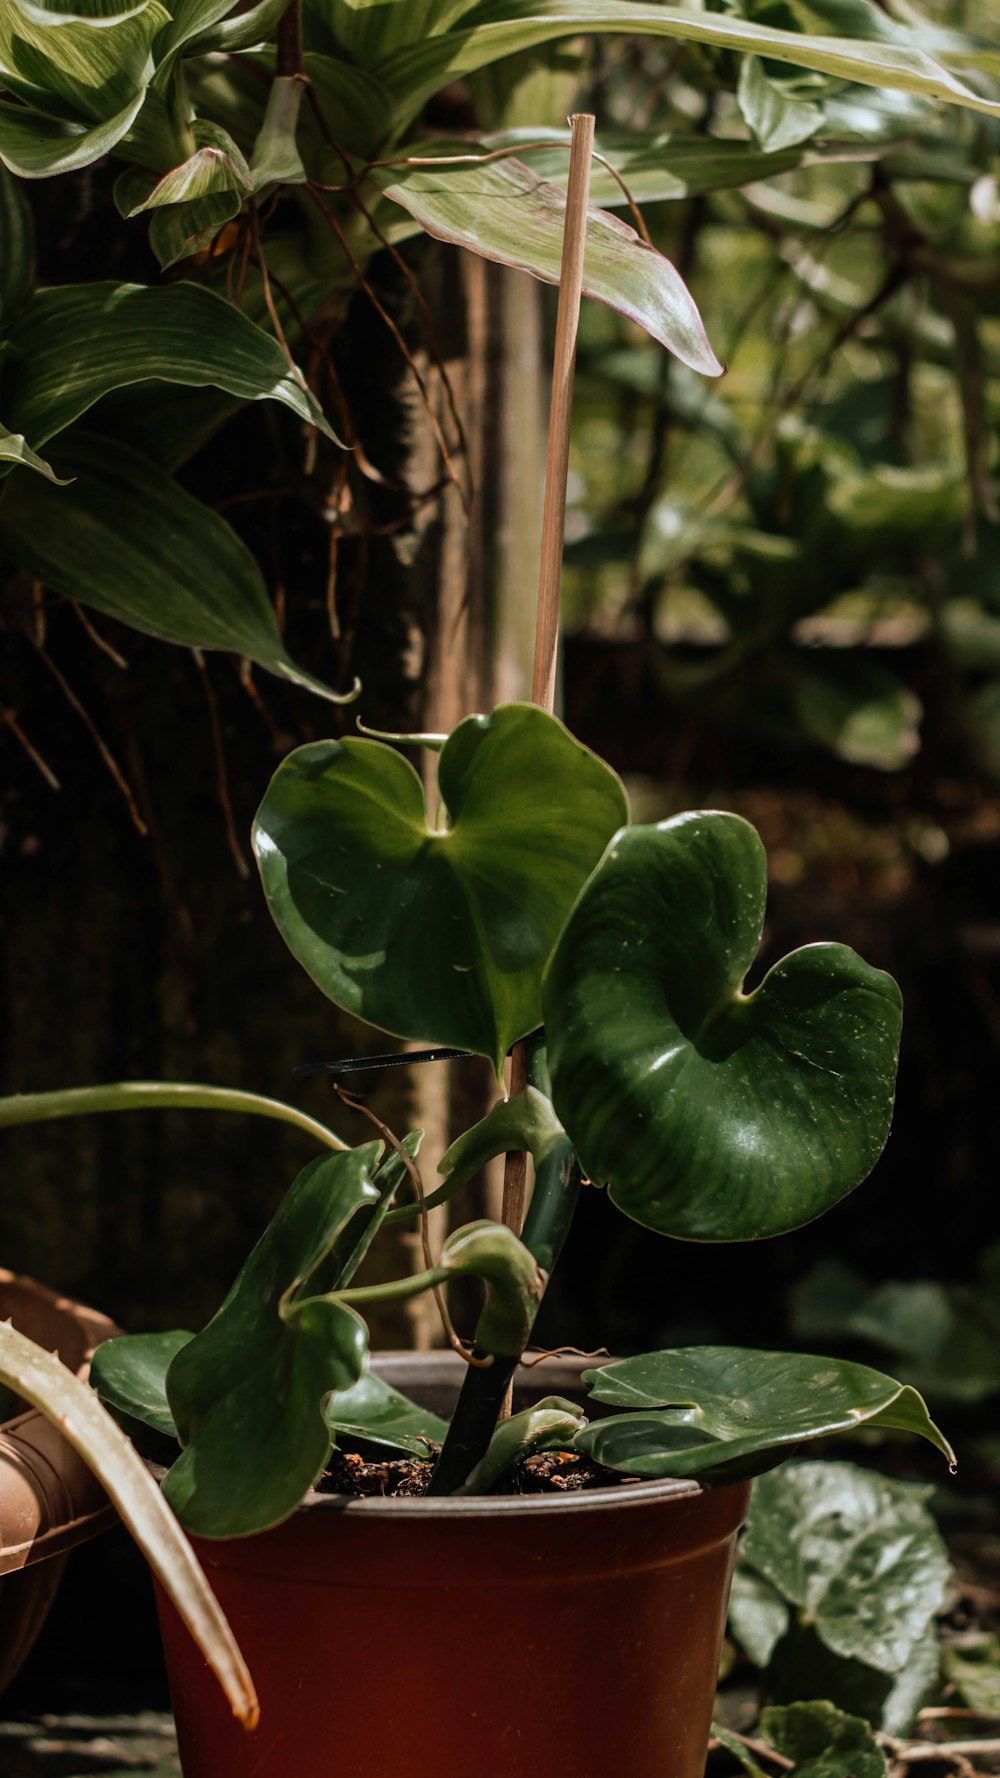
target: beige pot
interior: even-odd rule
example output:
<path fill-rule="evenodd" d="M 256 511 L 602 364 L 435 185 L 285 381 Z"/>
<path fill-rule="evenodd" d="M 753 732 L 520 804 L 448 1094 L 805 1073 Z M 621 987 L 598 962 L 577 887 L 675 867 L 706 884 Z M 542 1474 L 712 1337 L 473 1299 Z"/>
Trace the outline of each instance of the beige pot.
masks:
<path fill-rule="evenodd" d="M 52 1603 L 69 1551 L 113 1522 L 115 1513 L 92 1472 L 51 1423 L 36 1411 L 28 1408 L 0 1424 L 0 1691 L 9 1684 L 33 1645 Z M 16 1329 L 59 1356 L 79 1377 L 86 1378 L 93 1347 L 120 1331 L 105 1317 L 30 1280 L 0 1268 L 0 1319 L 11 1321 Z"/>

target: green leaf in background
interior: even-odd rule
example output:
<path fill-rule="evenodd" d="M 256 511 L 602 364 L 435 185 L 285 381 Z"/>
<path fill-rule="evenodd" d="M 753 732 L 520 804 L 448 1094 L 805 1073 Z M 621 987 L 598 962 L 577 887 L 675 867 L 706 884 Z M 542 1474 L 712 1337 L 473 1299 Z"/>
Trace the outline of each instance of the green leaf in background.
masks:
<path fill-rule="evenodd" d="M 270 911 L 287 944 L 321 989 L 339 1006 L 400 1037 L 465 1048 L 491 1058 L 498 1072 L 509 1046 L 541 1023 L 541 973 L 569 908 L 612 833 L 628 818 L 627 799 L 616 775 L 570 735 L 557 719 L 531 706 L 513 704 L 460 723 L 439 755 L 439 788 L 450 818 L 447 826 L 430 820 L 420 780 L 410 764 L 391 748 L 365 739 L 314 743 L 296 750 L 276 772 L 255 819 L 254 846 Z"/>
<path fill-rule="evenodd" d="M 544 1008 L 554 1105 L 590 1178 L 608 1184 L 613 1201 L 633 1219 L 666 1235 L 693 1240 L 747 1240 L 778 1234 L 811 1221 L 866 1177 L 882 1149 L 889 1126 L 901 1021 L 901 999 L 895 982 L 842 945 L 812 944 L 780 960 L 751 994 L 743 986 L 760 941 L 766 897 L 766 856 L 755 829 L 736 815 L 694 811 L 655 826 L 632 828 L 618 835 L 573 908 L 546 973 Z"/>
<path fill-rule="evenodd" d="M 386 196 L 406 209 L 433 236 L 557 285 L 560 277 L 565 209 L 565 190 L 540 178 L 530 167 L 513 158 L 479 165 L 443 164 L 438 168 L 397 166 L 377 176 Z M 712 377 L 724 370 L 710 347 L 699 313 L 683 280 L 672 264 L 619 219 L 594 208 L 589 209 L 583 277 L 583 290 L 632 319 L 690 367 Z"/>
<path fill-rule="evenodd" d="M 250 169 L 239 147 L 225 131 L 213 125 L 195 124 L 193 133 L 199 145 L 185 161 L 159 177 L 138 168 L 127 169 L 115 183 L 115 201 L 120 213 L 127 218 L 152 208 L 183 203 L 202 197 L 228 192 L 246 196 L 251 188 Z"/>
<path fill-rule="evenodd" d="M 30 448 L 22 435 L 12 433 L 0 424 L 0 464 L 19 465 L 33 469 L 50 481 L 58 485 L 66 485 L 65 479 L 57 476 L 49 463 Z"/>
<path fill-rule="evenodd" d="M 239 215 L 244 201 L 237 190 L 229 189 L 181 203 L 155 209 L 150 217 L 149 244 L 161 268 L 166 269 L 210 246 L 224 225 Z"/>
<path fill-rule="evenodd" d="M 99 281 L 39 291 L 18 313 L 10 336 L 20 358 L 10 381 L 8 420 L 38 448 L 110 392 L 132 384 L 159 381 L 196 387 L 213 386 L 248 401 L 274 399 L 335 439 L 314 398 L 291 372 L 279 345 L 230 303 L 205 287 L 189 283 L 152 287 Z"/>
<path fill-rule="evenodd" d="M 195 1336 L 184 1329 L 124 1336 L 104 1342 L 94 1353 L 88 1380 L 108 1407 L 139 1421 L 166 1436 L 177 1438 L 177 1431 L 166 1393 L 166 1374 L 172 1360 Z"/>
<path fill-rule="evenodd" d="M 895 25 L 893 41 L 811 34 L 759 24 L 735 16 L 624 0 L 490 0 L 477 8 L 475 25 L 422 40 L 388 54 L 375 71 L 396 96 L 398 126 L 413 120 L 428 99 L 446 85 L 502 57 L 581 33 L 659 36 L 744 52 L 851 81 L 945 100 L 993 115 L 1000 113 L 1000 100 L 984 97 L 941 59 L 912 44 L 912 29 Z M 982 51 L 974 40 L 950 33 L 946 53 L 963 65 L 982 63 L 996 72 L 996 51 Z"/>
<path fill-rule="evenodd" d="M 713 1722 L 711 1731 L 712 1737 L 719 1745 L 734 1755 L 749 1778 L 770 1778 L 752 1756 L 750 1752 L 736 1736 L 719 1723 Z"/>
<path fill-rule="evenodd" d="M 322 111 L 328 118 L 336 118 L 336 139 L 345 152 L 365 157 L 375 155 L 392 132 L 392 109 L 390 97 L 378 81 L 364 69 L 309 49 L 303 57 L 303 67 L 309 78 Z M 338 163 L 335 178 L 343 178 L 343 164 Z"/>
<path fill-rule="evenodd" d="M 612 1468 L 647 1477 L 682 1476 L 715 1471 L 749 1473 L 761 1467 L 759 1457 L 829 1433 L 853 1431 L 862 1424 L 915 1433 L 928 1439 L 952 1463 L 954 1454 L 915 1391 L 868 1367 L 813 1356 L 705 1346 L 662 1351 L 620 1361 L 583 1373 L 582 1380 L 593 1399 L 626 1411 L 591 1423 L 577 1443 L 588 1455 Z"/>
<path fill-rule="evenodd" d="M 1000 1718 L 1000 1637 L 996 1633 L 975 1631 L 962 1634 L 959 1639 L 945 1647 L 943 1654 L 944 1673 L 967 1707 L 987 1717 Z"/>
<path fill-rule="evenodd" d="M 499 1422 L 483 1457 L 457 1492 L 461 1495 L 481 1495 L 493 1492 L 498 1482 L 524 1458 L 546 1451 L 567 1451 L 572 1449 L 575 1437 L 586 1423 L 586 1417 L 578 1406 L 564 1398 L 555 1395 L 542 1398 L 531 1408 Z"/>
<path fill-rule="evenodd" d="M 887 1674 L 900 1674 L 943 1604 L 952 1572 L 949 1557 L 926 1504 L 930 1488 L 899 1482 L 848 1463 L 812 1462 L 788 1465 L 758 1479 L 740 1559 L 799 1611 L 828 1649 Z"/>
<path fill-rule="evenodd" d="M 27 296 L 34 280 L 35 258 L 34 227 L 32 213 L 20 182 L 0 164 L 0 335 L 7 330 L 15 312 Z"/>
<path fill-rule="evenodd" d="M 886 1778 L 887 1764 L 869 1725 L 862 1720 L 839 1710 L 824 1701 L 769 1707 L 762 1712 L 760 1726 L 761 1735 L 779 1754 L 794 1761 L 794 1778 Z"/>
<path fill-rule="evenodd" d="M 310 1294 L 310 1281 L 355 1213 L 378 1198 L 371 1179 L 382 1149 L 378 1142 L 313 1161 L 298 1176 L 219 1310 L 203 1331 L 177 1353 L 167 1372 L 167 1397 L 184 1449 L 164 1480 L 164 1494 L 187 1530 L 210 1537 L 247 1536 L 287 1518 L 319 1475 L 331 1448 L 322 1406 L 330 1391 L 349 1389 L 364 1374 L 368 1332 L 354 1311 L 330 1297 Z"/>
<path fill-rule="evenodd" d="M 75 432 L 71 441 L 58 441 L 53 466 L 72 483 L 56 489 L 36 476 L 15 475 L 0 484 L 0 549 L 10 562 L 63 596 L 97 609 L 147 634 L 184 646 L 229 650 L 249 658 L 276 675 L 335 702 L 342 701 L 321 682 L 300 671 L 285 652 L 260 571 L 253 557 L 231 527 L 148 459 L 109 440 Z"/>
<path fill-rule="evenodd" d="M 759 56 L 746 56 L 741 64 L 737 93 L 740 112 L 759 147 L 766 152 L 775 152 L 799 145 L 817 133 L 825 120 L 822 106 L 801 99 L 788 91 L 781 82 L 770 79 Z"/>
<path fill-rule="evenodd" d="M 350 1388 L 332 1393 L 324 1404 L 324 1419 L 332 1436 L 341 1435 L 428 1460 L 443 1442 L 447 1432 L 447 1422 L 414 1402 L 369 1370 Z"/>
<path fill-rule="evenodd" d="M 798 729 L 805 736 L 850 763 L 890 772 L 904 770 L 919 750 L 923 706 L 914 692 L 888 671 L 864 661 L 852 663 L 848 674 L 832 674 L 794 662 L 787 667 L 788 690 Z"/>

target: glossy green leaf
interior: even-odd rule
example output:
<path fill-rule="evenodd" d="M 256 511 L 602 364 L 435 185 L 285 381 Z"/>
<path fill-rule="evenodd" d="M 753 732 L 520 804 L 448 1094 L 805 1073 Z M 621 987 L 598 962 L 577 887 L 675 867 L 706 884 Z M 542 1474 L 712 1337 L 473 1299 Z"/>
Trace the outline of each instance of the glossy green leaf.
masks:
<path fill-rule="evenodd" d="M 275 1524 L 291 1514 L 320 1473 L 330 1450 L 330 1435 L 323 1416 L 323 1403 L 330 1391 L 347 1389 L 363 1375 L 367 1349 L 366 1327 L 354 1311 L 328 1296 L 311 1294 L 311 1280 L 358 1209 L 378 1199 L 371 1178 L 382 1146 L 373 1144 L 313 1161 L 297 1178 L 216 1315 L 199 1335 L 178 1352 L 167 1372 L 167 1397 L 184 1450 L 163 1481 L 164 1494 L 187 1530 L 211 1537 L 245 1536 Z"/>
<path fill-rule="evenodd" d="M 737 91 L 739 109 L 757 144 L 764 151 L 778 151 L 799 145 L 817 133 L 825 120 L 822 106 L 802 99 L 789 92 L 784 84 L 769 77 L 759 56 L 746 56 L 742 62 Z"/>
<path fill-rule="evenodd" d="M 527 165 L 513 158 L 479 165 L 443 164 L 439 167 L 397 167 L 376 176 L 385 193 L 417 219 L 429 234 L 557 285 L 560 279 L 565 212 L 565 188 L 542 179 Z M 592 207 L 589 211 L 583 275 L 583 291 L 628 316 L 692 368 L 709 376 L 721 375 L 723 369 L 709 345 L 701 318 L 685 283 L 673 265 L 618 218 Z"/>
<path fill-rule="evenodd" d="M 492 1059 L 498 1071 L 509 1045 L 541 1023 L 540 975 L 567 912 L 611 834 L 627 816 L 625 792 L 612 771 L 573 739 L 557 719 L 531 706 L 513 704 L 460 723 L 439 757 L 439 787 L 451 821 L 443 828 L 429 818 L 420 780 L 410 764 L 390 748 L 364 739 L 315 743 L 294 751 L 274 776 L 255 821 L 254 846 L 271 914 L 291 950 L 326 994 L 345 1009 L 400 1037 L 469 1049 Z"/>
<path fill-rule="evenodd" d="M 767 1707 L 761 1714 L 760 1734 L 783 1757 L 794 1760 L 794 1778 L 886 1778 L 887 1764 L 868 1723 L 837 1709 L 826 1701 Z"/>
<path fill-rule="evenodd" d="M 758 1478 L 740 1560 L 799 1612 L 829 1650 L 884 1673 L 899 1674 L 943 1604 L 952 1574 L 949 1556 L 926 1503 L 931 1489 L 893 1480 L 850 1463 L 810 1462 L 789 1465 Z"/>
<path fill-rule="evenodd" d="M 90 125 L 38 115 L 7 101 L 0 101 L 0 162 L 13 173 L 26 179 L 45 178 L 74 171 L 92 164 L 113 150 L 131 128 L 143 106 L 144 93 L 142 89 L 114 115 L 99 123 Z"/>
<path fill-rule="evenodd" d="M 66 485 L 65 479 L 57 476 L 49 463 L 31 449 L 23 435 L 12 433 L 0 424 L 0 465 L 20 465 L 34 470 L 41 474 L 48 480 L 59 485 Z"/>
<path fill-rule="evenodd" d="M 14 429 L 23 431 L 37 449 L 110 392 L 132 384 L 160 381 L 197 387 L 212 386 L 249 401 L 274 399 L 334 438 L 317 403 L 290 371 L 280 346 L 231 304 L 202 285 L 183 283 L 153 287 L 99 281 L 39 291 L 17 314 L 10 336 L 21 358 L 11 387 L 7 418 Z"/>
<path fill-rule="evenodd" d="M 94 1391 L 59 1360 L 5 1322 L 0 1323 L 0 1380 L 61 1428 L 62 1434 L 94 1472 L 197 1643 L 224 1690 L 234 1713 L 251 1729 L 257 1723 L 258 1707 L 252 1681 L 228 1624 L 189 1545 L 164 1502 L 158 1486 L 124 1433 L 100 1404 Z"/>
<path fill-rule="evenodd" d="M 195 131 L 202 139 L 192 155 L 158 178 L 136 168 L 128 169 L 115 184 L 115 202 L 122 216 L 132 217 L 146 210 L 183 203 L 206 196 L 224 193 L 247 195 L 251 188 L 250 168 L 238 146 L 224 130 L 203 125 Z"/>
<path fill-rule="evenodd" d="M 331 1435 L 341 1435 L 420 1458 L 430 1458 L 443 1442 L 447 1432 L 447 1422 L 409 1399 L 371 1371 L 367 1371 L 351 1388 L 332 1393 L 324 1404 L 324 1418 Z"/>
<path fill-rule="evenodd" d="M 457 1492 L 461 1495 L 480 1495 L 492 1493 L 500 1480 L 523 1459 L 538 1453 L 571 1449 L 575 1437 L 586 1423 L 586 1416 L 575 1403 L 554 1395 L 542 1398 L 531 1408 L 499 1422 L 483 1457 Z"/>
<path fill-rule="evenodd" d="M 530 1085 L 513 1097 L 499 1102 L 487 1116 L 456 1139 L 439 1162 L 438 1170 L 456 1192 L 492 1159 L 507 1152 L 523 1150 L 530 1153 L 537 1167 L 551 1151 L 566 1141 L 565 1133 L 547 1097 Z"/>
<path fill-rule="evenodd" d="M 148 1426 L 166 1436 L 176 1438 L 177 1431 L 166 1393 L 166 1374 L 172 1360 L 195 1336 L 184 1329 L 124 1336 L 105 1342 L 94 1352 L 88 1381 L 108 1407 Z"/>
<path fill-rule="evenodd" d="M 319 1275 L 325 1288 L 340 1290 L 349 1285 L 390 1212 L 395 1194 L 408 1177 L 408 1169 L 399 1153 L 388 1146 L 373 1176 L 373 1183 L 379 1195 L 377 1202 L 359 1210 L 335 1243 L 326 1262 Z M 411 1160 L 415 1160 L 419 1153 L 424 1134 L 422 1129 L 406 1134 L 401 1145 Z"/>
<path fill-rule="evenodd" d="M 52 454 L 55 471 L 72 480 L 69 486 L 54 488 L 37 476 L 12 476 L 0 485 L 0 547 L 9 561 L 63 596 L 79 601 L 148 634 L 185 646 L 230 650 L 253 660 L 270 672 L 334 701 L 340 701 L 325 685 L 298 669 L 285 652 L 259 568 L 232 528 L 149 460 L 109 441 L 75 433 L 71 442 L 59 440 Z"/>
<path fill-rule="evenodd" d="M 29 293 L 34 279 L 35 259 L 34 227 L 32 213 L 21 183 L 0 164 L 0 334 L 7 330 L 15 312 Z"/>
<path fill-rule="evenodd" d="M 946 101 L 994 115 L 1000 114 L 1000 101 L 980 94 L 942 60 L 911 44 L 912 32 L 900 24 L 893 42 L 807 33 L 759 24 L 733 15 L 624 0 L 491 0 L 477 9 L 477 23 L 390 53 L 375 71 L 396 96 L 398 122 L 407 122 L 417 115 L 428 98 L 446 85 L 502 57 L 583 32 L 590 34 L 646 35 L 740 51 L 866 85 L 890 88 Z M 975 60 L 972 44 L 962 62 Z"/>
<path fill-rule="evenodd" d="M 593 1423 L 577 1442 L 583 1450 L 609 1467 L 644 1476 L 682 1476 L 716 1471 L 750 1473 L 762 1467 L 760 1457 L 829 1433 L 851 1431 L 863 1424 L 923 1435 L 953 1464 L 953 1452 L 915 1391 L 866 1366 L 811 1356 L 714 1347 L 666 1350 L 620 1361 L 582 1374 L 592 1398 L 627 1411 Z"/>
<path fill-rule="evenodd" d="M 573 909 L 546 974 L 544 1006 L 554 1105 L 590 1178 L 609 1184 L 612 1198 L 629 1216 L 661 1233 L 693 1240 L 745 1240 L 780 1234 L 820 1215 L 866 1177 L 881 1151 L 889 1126 L 901 1021 L 897 984 L 842 945 L 813 944 L 784 957 L 749 995 L 743 989 L 760 941 L 766 899 L 766 858 L 756 830 L 736 815 L 697 811 L 619 834 Z"/>

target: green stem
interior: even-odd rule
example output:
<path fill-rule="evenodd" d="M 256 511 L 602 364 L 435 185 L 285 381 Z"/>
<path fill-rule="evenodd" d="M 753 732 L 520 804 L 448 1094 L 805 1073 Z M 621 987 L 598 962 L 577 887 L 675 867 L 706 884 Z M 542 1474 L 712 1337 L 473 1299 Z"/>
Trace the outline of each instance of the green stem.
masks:
<path fill-rule="evenodd" d="M 519 1359 L 497 1356 L 488 1368 L 474 1367 L 467 1371 L 445 1443 L 434 1470 L 429 1489 L 430 1494 L 450 1494 L 462 1486 L 487 1449 L 497 1423 L 508 1385 Z M 521 1238 L 548 1279 L 556 1263 L 570 1227 L 580 1193 L 581 1173 L 568 1140 L 558 1145 L 540 1163 Z M 477 1346 L 475 1356 L 485 1356 Z"/>
<path fill-rule="evenodd" d="M 378 1284 L 348 1288 L 335 1293 L 337 1301 L 353 1306 L 361 1302 L 377 1302 L 402 1301 L 449 1281 L 455 1276 L 454 1268 L 440 1266 L 400 1279 Z"/>
<path fill-rule="evenodd" d="M 195 1083 L 138 1081 L 101 1084 L 97 1086 L 38 1093 L 12 1095 L 0 1099 L 0 1127 L 97 1113 L 155 1109 L 185 1109 L 227 1111 L 267 1117 L 297 1127 L 329 1149 L 344 1151 L 350 1147 L 324 1125 L 293 1106 L 250 1092 Z"/>

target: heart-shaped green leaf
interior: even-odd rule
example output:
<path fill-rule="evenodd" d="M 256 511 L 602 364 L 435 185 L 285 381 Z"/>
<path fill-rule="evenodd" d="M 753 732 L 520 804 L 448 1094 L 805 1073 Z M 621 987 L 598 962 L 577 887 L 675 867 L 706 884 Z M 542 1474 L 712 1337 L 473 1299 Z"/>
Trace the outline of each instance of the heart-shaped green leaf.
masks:
<path fill-rule="evenodd" d="M 173 1359 L 195 1336 L 185 1329 L 122 1336 L 105 1342 L 94 1352 L 88 1380 L 108 1407 L 148 1426 L 165 1436 L 177 1438 L 177 1431 L 166 1394 L 166 1374 Z"/>
<path fill-rule="evenodd" d="M 888 1768 L 869 1723 L 858 1717 L 845 1713 L 825 1700 L 766 1708 L 761 1715 L 760 1732 L 779 1755 L 794 1762 L 794 1778 L 885 1778 Z"/>
<path fill-rule="evenodd" d="M 665 1350 L 620 1361 L 583 1373 L 583 1381 L 594 1399 L 630 1411 L 593 1422 L 578 1436 L 577 1447 L 608 1467 L 647 1477 L 751 1473 L 766 1466 L 760 1458 L 813 1438 L 853 1430 L 863 1424 L 924 1435 L 953 1465 L 955 1456 L 916 1391 L 866 1366 L 812 1356 L 715 1347 Z"/>
<path fill-rule="evenodd" d="M 205 1329 L 178 1352 L 167 1372 L 167 1398 L 184 1450 L 164 1480 L 164 1494 L 187 1530 L 208 1537 L 246 1536 L 277 1523 L 292 1513 L 323 1468 L 330 1449 L 330 1434 L 322 1413 L 325 1396 L 350 1387 L 362 1376 L 367 1352 L 367 1329 L 354 1311 L 329 1296 L 309 1294 L 311 1280 L 356 1212 L 378 1200 L 372 1177 L 382 1148 L 378 1142 L 315 1160 L 298 1177 L 240 1273 L 227 1298 Z"/>
<path fill-rule="evenodd" d="M 548 969 L 543 997 L 554 1105 L 590 1177 L 608 1184 L 617 1206 L 644 1225 L 677 1238 L 712 1241 L 754 1239 L 789 1231 L 821 1214 L 865 1178 L 881 1151 L 889 1127 L 901 1021 L 901 998 L 896 983 L 842 945 L 813 944 L 784 957 L 750 995 L 742 989 L 760 940 L 766 898 L 766 858 L 756 830 L 736 815 L 700 811 L 619 834 L 573 909 Z"/>
<path fill-rule="evenodd" d="M 254 845 L 269 908 L 287 944 L 325 993 L 346 1010 L 399 1037 L 470 1049 L 500 1065 L 509 1045 L 541 1023 L 541 974 L 568 911 L 612 833 L 628 818 L 627 799 L 618 777 L 551 716 L 532 706 L 513 704 L 459 723 L 439 756 L 439 788 L 450 818 L 447 827 L 430 821 L 420 780 L 410 764 L 391 748 L 364 739 L 315 743 L 296 750 L 277 771 L 255 820 Z"/>

